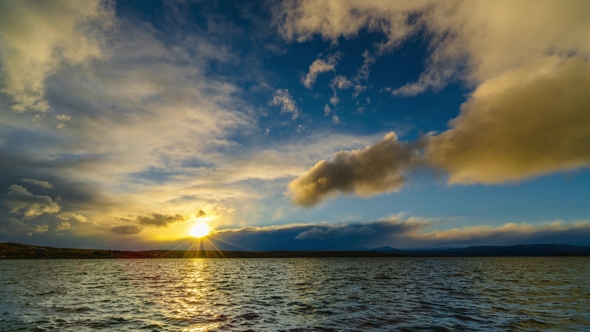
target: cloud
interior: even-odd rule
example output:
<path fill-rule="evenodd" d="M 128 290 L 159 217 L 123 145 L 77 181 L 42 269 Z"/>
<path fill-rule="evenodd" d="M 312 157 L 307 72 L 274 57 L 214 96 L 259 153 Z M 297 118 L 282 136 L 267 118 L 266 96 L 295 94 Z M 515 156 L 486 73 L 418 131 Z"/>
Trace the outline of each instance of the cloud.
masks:
<path fill-rule="evenodd" d="M 295 204 L 308 207 L 318 204 L 327 197 L 334 196 L 337 192 L 348 193 L 353 192 L 358 195 L 366 197 L 385 191 L 390 192 L 399 190 L 405 182 L 404 171 L 413 168 L 419 157 L 416 147 L 398 141 L 395 133 L 391 132 L 384 137 L 382 141 L 363 149 L 348 151 L 342 151 L 335 154 L 331 161 L 321 160 L 304 174 L 291 182 L 288 188 L 288 192 L 292 197 Z"/>
<path fill-rule="evenodd" d="M 427 165 L 434 169 L 442 169 L 449 174 L 449 184 L 471 184 L 475 183 L 492 184 L 514 181 L 556 172 L 579 169 L 590 166 L 590 113 L 587 106 L 590 102 L 590 65 L 587 60 L 580 57 L 561 58 L 557 55 L 538 60 L 530 65 L 511 70 L 480 84 L 462 106 L 460 115 L 449 123 L 451 128 L 437 135 L 432 134 L 422 139 L 422 143 L 414 146 L 422 151 L 417 157 L 420 162 L 404 163 L 401 171 Z M 315 197 L 319 191 L 322 196 L 336 190 L 346 193 L 353 191 L 361 193 L 346 186 L 336 186 L 329 190 L 323 189 L 321 172 L 328 164 L 323 160 L 292 183 L 290 189 L 294 194 L 294 203 L 306 206 L 317 204 L 320 200 L 315 198 L 308 201 L 303 197 Z M 372 174 L 387 174 L 393 169 L 399 169 L 400 163 L 394 152 L 383 152 L 390 154 L 389 158 L 382 157 L 382 163 L 371 163 Z M 364 184 L 373 189 L 369 193 L 387 192 L 403 184 L 401 173 L 398 186 L 373 187 L 374 179 L 348 175 L 359 187 Z M 411 148 L 402 144 L 399 151 Z M 384 144 L 380 142 L 372 147 Z"/>
<path fill-rule="evenodd" d="M 328 225 L 330 226 L 318 227 L 313 227 L 312 229 L 304 231 L 298 234 L 295 238 L 299 240 L 314 239 L 324 239 L 334 237 L 338 237 L 350 235 L 362 235 L 366 236 L 375 233 L 375 230 L 369 226 L 356 226 L 358 227 L 347 225 Z"/>
<path fill-rule="evenodd" d="M 327 0 L 321 1 L 306 0 L 302 1 L 285 1 L 275 8 L 275 17 L 280 33 L 289 40 L 294 39 L 300 42 L 307 41 L 317 34 L 336 43 L 339 37 L 350 38 L 356 36 L 361 29 L 367 27 L 371 30 L 381 30 L 388 29 L 388 37 L 393 38 L 407 33 L 408 25 L 405 21 L 406 17 L 404 10 L 414 10 L 420 7 L 409 2 L 387 2 L 354 0 L 333 1 Z"/>
<path fill-rule="evenodd" d="M 111 228 L 111 232 L 120 235 L 135 235 L 140 233 L 142 228 L 136 225 L 122 225 L 120 226 L 116 226 Z"/>
<path fill-rule="evenodd" d="M 555 56 L 543 59 L 529 66 L 507 72 L 478 86 L 466 103 L 462 105 L 460 115 L 452 121 L 450 129 L 432 138 L 428 145 L 426 156 L 430 164 L 445 169 L 450 175 L 449 183 L 483 183 L 488 184 L 519 180 L 544 174 L 590 166 L 590 93 L 590 63 L 579 57 L 564 59 Z"/>
<path fill-rule="evenodd" d="M 35 195 L 27 191 L 24 187 L 17 185 L 11 185 L 7 194 L 2 197 L 3 204 L 10 208 L 10 213 L 23 214 L 28 220 L 39 216 L 45 213 L 56 213 L 60 211 L 60 206 L 49 197 L 49 196 Z"/>
<path fill-rule="evenodd" d="M 13 97 L 14 103 L 11 108 L 17 112 L 33 111 L 44 112 L 50 107 L 45 99 L 45 79 L 56 70 L 61 63 L 76 65 L 86 65 L 91 59 L 104 58 L 106 54 L 103 47 L 104 39 L 103 30 L 113 27 L 115 19 L 113 10 L 107 1 L 95 0 L 81 2 L 62 0 L 53 1 L 10 1 L 0 3 L 0 57 L 3 86 L 0 91 Z"/>
<path fill-rule="evenodd" d="M 340 99 L 337 95 L 337 90 L 347 89 L 351 87 L 352 86 L 352 82 L 345 77 L 340 75 L 334 78 L 330 83 L 330 87 L 333 91 L 333 95 L 330 99 L 330 103 L 335 106 L 339 103 Z"/>
<path fill-rule="evenodd" d="M 88 221 L 86 217 L 80 214 L 69 212 L 63 212 L 58 214 L 55 216 L 59 219 L 67 221 L 72 219 L 84 223 Z"/>
<path fill-rule="evenodd" d="M 362 28 L 385 34 L 385 40 L 376 46 L 376 51 L 380 54 L 391 51 L 421 30 L 429 37 L 431 54 L 426 64 L 426 69 L 417 82 L 409 84 L 393 91 L 394 95 L 414 95 L 430 89 L 441 89 L 450 79 L 459 78 L 472 83 L 482 82 L 506 71 L 528 64 L 536 59 L 555 54 L 564 57 L 574 54 L 586 57 L 590 56 L 590 44 L 586 31 L 590 30 L 590 4 L 583 0 L 572 0 L 563 2 L 547 1 L 496 1 L 492 2 L 468 1 L 381 1 L 347 0 L 338 1 L 322 0 L 284 1 L 275 8 L 275 18 L 281 34 L 289 40 L 307 41 L 317 34 L 336 43 L 340 37 L 354 38 Z"/>
<path fill-rule="evenodd" d="M 330 88 L 334 89 L 346 89 L 351 87 L 352 86 L 352 82 L 345 77 L 340 75 L 337 75 L 330 83 Z"/>
<path fill-rule="evenodd" d="M 46 224 L 40 224 L 42 225 L 37 225 L 33 228 L 33 232 L 38 233 L 44 233 L 48 232 L 49 228 L 50 227 Z"/>
<path fill-rule="evenodd" d="M 293 99 L 293 98 L 287 89 L 278 89 L 274 94 L 270 104 L 276 106 L 281 106 L 281 113 L 292 113 L 292 119 L 295 120 L 300 115 L 300 111 L 298 107 L 297 108 L 297 103 Z"/>
<path fill-rule="evenodd" d="M 398 216 L 384 220 L 365 222 L 341 223 L 324 223 L 294 224 L 277 226 L 254 227 L 250 226 L 238 229 L 229 229 L 215 231 L 207 237 L 212 247 L 225 250 L 347 250 L 365 246 L 384 246 L 392 243 L 397 235 L 410 234 L 416 233 L 428 225 L 428 221 L 413 219 L 404 219 Z"/>
<path fill-rule="evenodd" d="M 226 199 L 258 196 L 254 190 L 245 190 L 246 185 L 230 186 L 233 179 L 224 179 L 224 168 L 237 168 L 240 161 L 233 156 L 247 147 L 237 149 L 239 136 L 251 137 L 257 115 L 241 97 L 241 89 L 230 82 L 234 77 L 209 76 L 210 63 L 226 64 L 234 59 L 223 45 L 196 34 L 176 34 L 163 42 L 158 31 L 148 24 L 137 20 L 122 20 L 120 31 L 106 39 L 104 45 L 109 57 L 92 63 L 92 67 L 61 64 L 51 74 L 51 83 L 45 87 L 46 99 L 54 106 L 59 106 L 59 113 L 43 115 L 33 126 L 30 117 L 7 110 L 6 121 L 0 122 L 1 172 L 6 186 L 25 176 L 33 178 L 46 177 L 55 187 L 53 192 L 65 200 L 58 203 L 66 210 L 93 221 L 82 226 L 68 215 L 63 215 L 77 231 L 81 228 L 95 232 L 112 227 L 115 217 L 124 213 L 136 216 L 148 211 L 176 211 L 186 216 L 195 205 Z M 59 132 L 55 128 L 55 122 L 65 119 L 64 114 L 72 114 L 71 122 Z M 237 174 L 238 181 L 250 177 L 242 170 L 232 170 L 230 176 Z M 202 167 L 186 165 L 197 158 L 207 164 Z M 252 174 L 258 170 L 251 167 Z"/>
<path fill-rule="evenodd" d="M 590 102 L 587 96 L 590 89 L 590 43 L 586 31 L 590 30 L 590 4 L 586 1 L 497 1 L 493 2 L 455 1 L 412 1 L 378 2 L 358 0 L 320 1 L 285 1 L 275 13 L 280 32 L 285 38 L 307 41 L 317 34 L 336 43 L 340 37 L 354 38 L 361 29 L 383 33 L 386 39 L 374 49 L 377 55 L 392 51 L 411 36 L 421 31 L 429 40 L 431 53 L 419 80 L 393 90 L 394 95 L 414 95 L 430 89 L 438 90 L 455 78 L 474 88 L 458 117 L 451 121 L 449 129 L 439 134 L 431 133 L 414 147 L 420 161 L 403 166 L 405 171 L 424 165 L 449 173 L 449 184 L 459 183 L 463 184 L 478 183 L 491 184 L 515 181 L 550 173 L 577 169 L 590 166 L 590 113 L 586 110 Z M 360 193 L 345 186 L 324 190 L 317 173 L 330 165 L 322 161 L 289 185 L 296 204 L 310 206 L 322 200 L 313 198 L 308 201 L 303 197 L 315 197 L 317 193 L 351 192 Z M 390 161 L 373 165 L 377 171 L 386 174 L 400 165 L 393 154 Z M 368 69 L 374 58 L 366 51 L 365 63 L 357 75 L 356 82 L 369 75 Z M 371 194 L 389 191 L 402 185 L 403 178 L 399 172 L 399 184 L 370 190 Z M 370 187 L 374 180 L 352 175 L 357 187 L 365 183 Z M 332 104 L 338 103 L 338 96 L 334 94 Z M 363 84 L 358 84 L 360 91 L 364 89 Z"/>
<path fill-rule="evenodd" d="M 117 21 L 118 30 L 106 38 L 97 30 L 101 42 L 101 56 L 90 58 L 80 65 L 61 60 L 44 78 L 43 97 L 52 108 L 32 122 L 31 116 L 10 111 L 12 96 L 0 95 L 5 108 L 0 123 L 0 187 L 7 187 L 23 178 L 46 180 L 53 185 L 50 197 L 62 208 L 53 215 L 45 213 L 34 222 L 47 222 L 51 234 L 60 221 L 71 223 L 72 237 L 87 234 L 97 242 L 108 240 L 111 227 L 130 224 L 140 227 L 142 238 L 176 238 L 187 225 L 179 222 L 163 227 L 151 227 L 138 223 L 138 215 L 150 219 L 152 211 L 170 215 L 193 216 L 194 207 L 216 202 L 225 209 L 220 212 L 219 224 L 227 225 L 259 222 L 265 206 L 259 202 L 266 199 L 277 200 L 281 205 L 285 181 L 303 172 L 316 160 L 342 149 L 354 149 L 374 141 L 374 137 L 321 132 L 311 135 L 307 128 L 291 126 L 301 131 L 296 141 L 280 135 L 280 129 L 268 124 L 277 135 L 267 141 L 257 134 L 261 110 L 251 105 L 251 98 L 243 91 L 245 58 L 232 54 L 232 40 L 219 41 L 215 32 L 171 25 L 165 34 L 137 17 Z M 1 217 L 24 219 L 4 208 Z M 132 216 L 128 222 L 117 220 L 117 216 Z M 58 122 L 67 123 L 61 130 L 54 129 Z M 218 66 L 227 66 L 223 73 L 217 71 Z M 33 185 L 20 183 L 33 192 Z M 38 25 L 30 24 L 29 28 L 38 29 Z M 71 116 L 70 121 L 64 122 L 65 116 Z"/>
<path fill-rule="evenodd" d="M 439 231 L 439 230 L 417 234 L 412 236 L 410 241 L 414 241 L 415 245 L 422 246 L 475 245 L 503 245 L 526 244 L 555 244 L 566 243 L 580 245 L 586 245 L 590 239 L 590 222 L 585 221 L 565 223 L 561 221 L 555 221 L 553 222 L 544 222 L 532 224 L 526 223 L 507 223 L 503 225 L 495 227 L 491 226 L 475 226 L 462 229 L 451 229 Z"/>
<path fill-rule="evenodd" d="M 590 238 L 590 221 L 570 222 L 554 221 L 531 224 L 527 223 L 508 223 L 496 226 L 477 226 L 430 231 L 432 227 L 438 224 L 441 220 L 412 217 L 406 218 L 398 215 L 375 221 L 343 223 L 317 223 L 256 227 L 251 226 L 235 229 L 216 230 L 204 242 L 207 249 L 264 251 L 269 250 L 348 250 L 360 248 L 376 248 L 386 246 L 397 248 L 425 248 L 451 246 L 568 243 L 586 246 Z"/>
<path fill-rule="evenodd" d="M 52 184 L 47 181 L 43 181 L 30 178 L 24 178 L 20 180 L 21 182 L 30 183 L 35 185 L 40 186 L 44 188 L 48 188 L 49 189 L 53 187 Z"/>
<path fill-rule="evenodd" d="M 56 226 L 56 230 L 60 231 L 63 230 L 67 230 L 71 228 L 71 224 L 70 223 L 66 221 L 62 221 Z"/>
<path fill-rule="evenodd" d="M 137 221 L 142 225 L 148 226 L 165 227 L 172 223 L 181 222 L 185 221 L 186 219 L 185 217 L 179 214 L 173 215 L 154 213 L 152 213 L 151 216 L 141 216 L 137 217 Z M 204 213 L 203 211 L 199 210 L 198 216 L 202 216 L 200 213 Z"/>
<path fill-rule="evenodd" d="M 334 71 L 337 64 L 337 60 L 339 59 L 339 54 L 336 54 L 327 58 L 327 60 L 319 59 L 316 60 L 310 65 L 308 74 L 304 78 L 300 79 L 302 84 L 309 89 L 311 89 L 317 78 L 318 74 L 330 71 Z"/>
<path fill-rule="evenodd" d="M 71 116 L 65 115 L 66 114 L 63 114 L 55 116 L 55 120 L 56 119 L 59 121 L 66 122 L 71 120 Z"/>

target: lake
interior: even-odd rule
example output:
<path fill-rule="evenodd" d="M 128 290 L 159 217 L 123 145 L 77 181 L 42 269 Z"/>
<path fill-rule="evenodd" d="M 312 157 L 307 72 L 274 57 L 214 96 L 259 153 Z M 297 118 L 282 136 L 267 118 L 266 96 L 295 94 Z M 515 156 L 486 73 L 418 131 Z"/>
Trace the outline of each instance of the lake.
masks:
<path fill-rule="evenodd" d="M 590 259 L 583 257 L 550 258 L 338 258 L 232 259 L 40 260 L 0 260 L 0 331 L 54 330 L 67 331 L 129 331 L 355 331 L 428 330 L 437 331 L 515 330 L 528 331 L 551 330 L 590 330 Z"/>

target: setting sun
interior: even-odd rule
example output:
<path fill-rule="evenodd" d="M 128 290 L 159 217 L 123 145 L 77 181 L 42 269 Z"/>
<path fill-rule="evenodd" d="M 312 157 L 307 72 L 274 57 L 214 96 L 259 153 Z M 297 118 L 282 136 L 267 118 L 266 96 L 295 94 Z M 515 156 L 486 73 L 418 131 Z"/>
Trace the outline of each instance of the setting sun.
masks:
<path fill-rule="evenodd" d="M 210 229 L 207 225 L 203 223 L 199 223 L 194 226 L 190 229 L 189 234 L 194 237 L 198 238 L 206 236 L 210 233 Z"/>

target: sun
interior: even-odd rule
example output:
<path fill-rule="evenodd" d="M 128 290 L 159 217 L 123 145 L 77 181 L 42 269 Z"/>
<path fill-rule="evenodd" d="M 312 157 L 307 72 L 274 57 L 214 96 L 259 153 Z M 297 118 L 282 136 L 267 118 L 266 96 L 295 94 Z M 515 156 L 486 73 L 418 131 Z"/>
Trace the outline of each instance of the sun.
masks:
<path fill-rule="evenodd" d="M 211 229 L 205 224 L 203 223 L 199 223 L 195 225 L 190 229 L 189 233 L 192 237 L 199 238 L 206 236 L 210 233 Z"/>

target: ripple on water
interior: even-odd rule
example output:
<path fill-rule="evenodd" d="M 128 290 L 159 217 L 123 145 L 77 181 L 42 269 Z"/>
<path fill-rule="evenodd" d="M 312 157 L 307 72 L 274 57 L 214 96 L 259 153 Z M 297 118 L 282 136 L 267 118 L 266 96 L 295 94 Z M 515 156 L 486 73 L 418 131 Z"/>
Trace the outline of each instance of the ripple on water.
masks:
<path fill-rule="evenodd" d="M 404 259 L 387 258 L 334 259 L 201 259 L 155 260 L 52 260 L 1 261 L 0 278 L 0 330 L 118 331 L 123 330 L 168 331 L 341 331 L 388 330 L 411 331 L 513 330 L 526 331 L 551 330 L 589 330 L 590 324 L 590 260 L 586 258 L 427 258 Z"/>

